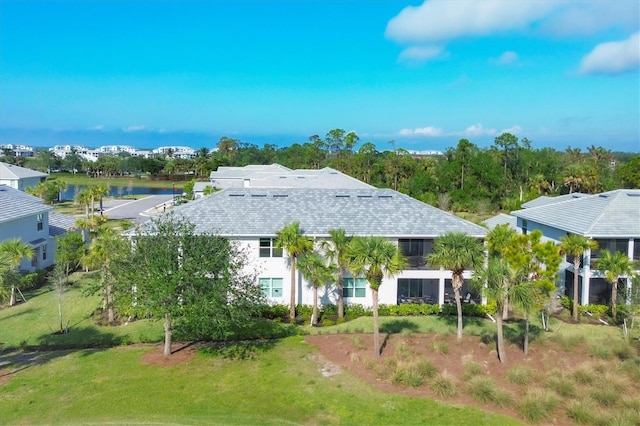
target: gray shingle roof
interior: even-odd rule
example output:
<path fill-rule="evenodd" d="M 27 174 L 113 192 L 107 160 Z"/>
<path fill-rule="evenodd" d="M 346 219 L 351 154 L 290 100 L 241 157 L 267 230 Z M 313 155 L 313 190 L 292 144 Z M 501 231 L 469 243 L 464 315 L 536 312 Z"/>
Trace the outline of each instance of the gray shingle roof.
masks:
<path fill-rule="evenodd" d="M 486 220 L 482 222 L 484 224 L 491 230 L 495 228 L 496 226 L 504 224 L 508 224 L 510 228 L 515 230 L 517 227 L 517 217 L 507 214 L 501 213 L 497 215 Z"/>
<path fill-rule="evenodd" d="M 619 238 L 640 237 L 640 189 L 621 189 L 594 195 L 586 195 L 579 198 L 571 198 L 555 203 L 532 207 L 512 212 L 512 215 L 569 232 L 595 238 Z"/>
<path fill-rule="evenodd" d="M 51 212 L 49 215 L 49 235 L 55 237 L 61 235 L 65 233 L 69 230 L 76 227 L 76 219 L 74 216 L 63 214 Z"/>
<path fill-rule="evenodd" d="M 45 173 L 44 173 L 30 169 L 17 166 L 2 162 L 0 162 L 0 179 L 18 179 L 34 177 L 44 177 L 49 176 Z"/>
<path fill-rule="evenodd" d="M 4 222 L 27 216 L 45 212 L 53 209 L 53 207 L 45 205 L 42 199 L 39 198 L 5 185 L 0 185 L 0 222 Z"/>
<path fill-rule="evenodd" d="M 328 236 L 329 229 L 342 228 L 350 235 L 377 235 L 391 237 L 436 237 L 450 231 L 462 232 L 479 237 L 486 236 L 486 229 L 398 192 L 388 189 L 328 189 L 296 188 L 282 189 L 230 188 L 175 208 L 174 212 L 187 218 L 196 225 L 196 232 L 213 232 L 225 236 L 274 236 L 277 230 L 294 221 L 299 221 L 304 234 L 315 236 Z"/>
<path fill-rule="evenodd" d="M 572 199 L 582 198 L 590 195 L 589 194 L 577 193 L 573 193 L 571 194 L 567 194 L 554 197 L 542 196 L 528 202 L 522 204 L 522 208 L 529 208 L 542 206 Z"/>

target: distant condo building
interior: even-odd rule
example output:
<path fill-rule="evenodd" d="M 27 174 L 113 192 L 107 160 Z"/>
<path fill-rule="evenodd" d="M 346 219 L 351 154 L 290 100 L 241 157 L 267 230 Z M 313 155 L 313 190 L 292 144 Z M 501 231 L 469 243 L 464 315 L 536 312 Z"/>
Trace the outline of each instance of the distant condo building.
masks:
<path fill-rule="evenodd" d="M 4 152 L 8 150 L 12 151 L 14 156 L 19 157 L 34 157 L 34 151 L 33 147 L 27 145 L 19 144 L 0 144 L 0 152 L 4 153 Z"/>
<path fill-rule="evenodd" d="M 190 159 L 195 158 L 196 154 L 195 150 L 189 147 L 181 146 L 164 146 L 153 150 L 152 152 L 155 154 L 167 155 L 175 158 L 186 159 Z"/>

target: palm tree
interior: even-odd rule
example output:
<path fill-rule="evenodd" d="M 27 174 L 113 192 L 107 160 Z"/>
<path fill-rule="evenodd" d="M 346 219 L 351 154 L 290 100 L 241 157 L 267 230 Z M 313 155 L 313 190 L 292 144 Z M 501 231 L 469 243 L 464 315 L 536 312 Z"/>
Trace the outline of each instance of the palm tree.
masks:
<path fill-rule="evenodd" d="M 298 267 L 301 273 L 309 282 L 313 288 L 313 312 L 311 320 L 311 326 L 318 322 L 318 288 L 329 284 L 335 281 L 335 274 L 337 270 L 336 266 L 332 264 L 327 264 L 325 258 L 317 252 L 310 252 L 300 256 L 298 263 Z"/>
<path fill-rule="evenodd" d="M 579 284 L 579 272 L 582 255 L 588 250 L 598 249 L 597 242 L 581 235 L 574 234 L 570 234 L 561 239 L 560 242 L 561 251 L 566 254 L 572 257 L 573 263 L 573 272 L 574 276 L 573 285 L 573 320 L 578 322 L 578 306 L 579 292 L 578 288 Z"/>
<path fill-rule="evenodd" d="M 77 193 L 75 197 L 75 202 L 80 205 L 84 207 L 85 211 L 85 218 L 89 220 L 89 210 L 91 206 L 92 208 L 91 202 L 92 204 L 92 198 L 91 193 L 89 189 L 84 189 Z"/>
<path fill-rule="evenodd" d="M 115 318 L 114 311 L 114 301 L 112 288 L 113 274 L 113 263 L 116 262 L 121 254 L 126 252 L 122 246 L 123 239 L 113 228 L 106 226 L 100 226 L 97 230 L 96 236 L 92 241 L 88 252 L 83 261 L 85 267 L 90 268 L 100 269 L 101 274 L 100 283 L 103 295 L 103 310 L 107 311 L 108 324 L 113 324 Z"/>
<path fill-rule="evenodd" d="M 612 284 L 611 304 L 612 316 L 615 322 L 617 319 L 617 300 L 618 284 L 620 279 L 625 276 L 629 277 L 633 276 L 635 267 L 634 262 L 630 260 L 626 254 L 618 251 L 613 253 L 608 250 L 604 250 L 600 252 L 601 257 L 596 262 L 596 267 L 604 272 L 606 280 Z"/>
<path fill-rule="evenodd" d="M 496 257 L 489 258 L 488 265 L 476 268 L 474 275 L 470 283 L 471 287 L 478 292 L 483 292 L 486 297 L 496 302 L 497 312 L 496 318 L 497 334 L 497 342 L 498 356 L 501 363 L 506 363 L 506 354 L 504 345 L 503 322 L 502 316 L 500 312 L 508 301 L 514 299 L 520 302 L 524 305 L 533 299 L 532 285 L 524 285 L 527 281 L 527 273 L 521 269 L 511 267 L 507 261 Z"/>
<path fill-rule="evenodd" d="M 378 293 L 384 276 L 392 277 L 404 269 L 406 264 L 405 259 L 396 245 L 382 237 L 376 236 L 370 236 L 366 237 L 353 237 L 349 245 L 344 258 L 347 260 L 348 268 L 355 278 L 364 276 L 368 282 L 371 289 L 372 298 L 374 346 L 374 355 L 377 359 L 380 355 L 379 329 L 378 308 Z"/>
<path fill-rule="evenodd" d="M 94 199 L 98 199 L 99 201 L 99 205 L 101 214 L 102 216 L 103 206 L 103 197 L 109 194 L 109 188 L 105 185 L 97 185 L 99 186 L 92 187 L 91 190 Z"/>
<path fill-rule="evenodd" d="M 321 247 L 327 257 L 338 268 L 336 285 L 338 299 L 337 297 L 338 318 L 344 318 L 343 282 L 347 264 L 346 254 L 349 243 L 352 237 L 346 235 L 345 229 L 330 229 L 329 233 L 331 240 L 322 242 Z"/>
<path fill-rule="evenodd" d="M 498 257 L 502 256 L 505 248 L 508 247 L 512 239 L 516 235 L 516 231 L 507 224 L 502 224 L 495 227 L 487 234 L 486 239 L 489 255 L 493 257 Z"/>
<path fill-rule="evenodd" d="M 458 339 L 462 338 L 462 310 L 460 290 L 463 284 L 463 271 L 467 269 L 475 269 L 482 265 L 485 258 L 484 249 L 479 240 L 466 234 L 458 232 L 449 232 L 442 236 L 435 239 L 432 253 L 427 256 L 427 263 L 452 271 L 452 285 L 454 292 L 457 307 L 458 323 L 457 335 Z"/>
<path fill-rule="evenodd" d="M 3 241 L 0 245 L 0 253 L 5 253 L 9 261 L 10 266 L 14 272 L 17 272 L 21 262 L 25 257 L 30 258 L 34 256 L 34 252 L 30 245 L 23 242 L 18 238 Z M 15 277 L 12 281 L 9 306 L 14 306 L 16 301 L 15 293 L 17 288 Z"/>
<path fill-rule="evenodd" d="M 290 320 L 295 321 L 295 305 L 296 299 L 295 295 L 296 285 L 296 262 L 297 258 L 313 249 L 313 240 L 309 237 L 304 235 L 300 229 L 300 224 L 296 221 L 284 226 L 282 229 L 277 231 L 276 247 L 281 248 L 287 251 L 289 258 L 289 264 L 291 272 L 290 283 Z"/>
<path fill-rule="evenodd" d="M 6 253 L 0 251 L 0 300 L 4 300 L 11 293 L 7 288 L 7 281 L 13 280 L 10 275 L 12 271 L 11 261 L 10 256 Z"/>

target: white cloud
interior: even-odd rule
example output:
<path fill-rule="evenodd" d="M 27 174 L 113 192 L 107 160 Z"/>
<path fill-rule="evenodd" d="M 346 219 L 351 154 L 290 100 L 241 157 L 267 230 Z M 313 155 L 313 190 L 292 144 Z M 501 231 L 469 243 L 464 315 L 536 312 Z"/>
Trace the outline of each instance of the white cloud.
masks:
<path fill-rule="evenodd" d="M 122 129 L 125 132 L 134 132 L 141 131 L 145 130 L 145 126 L 141 125 L 132 125 Z"/>
<path fill-rule="evenodd" d="M 497 129 L 491 128 L 485 129 L 481 123 L 477 123 L 467 127 L 464 131 L 456 133 L 459 135 L 472 137 L 475 136 L 490 135 L 488 136 L 497 135 Z"/>
<path fill-rule="evenodd" d="M 86 130 L 93 131 L 100 131 L 104 130 L 104 126 L 102 125 L 94 125 L 96 126 L 91 126 L 86 129 Z"/>
<path fill-rule="evenodd" d="M 619 74 L 628 71 L 640 68 L 640 32 L 637 32 L 626 39 L 621 41 L 602 43 L 598 45 L 588 54 L 581 60 L 580 71 L 583 74 Z"/>
<path fill-rule="evenodd" d="M 404 49 L 399 55 L 398 60 L 402 62 L 423 62 L 438 57 L 442 51 L 442 47 L 434 46 L 411 46 Z"/>
<path fill-rule="evenodd" d="M 505 133 L 510 133 L 514 135 L 518 136 L 518 134 L 522 132 L 523 129 L 519 126 L 517 125 L 515 125 L 509 128 L 503 129 L 500 132 L 500 134 Z"/>
<path fill-rule="evenodd" d="M 465 36 L 484 35 L 497 31 L 502 31 L 526 28 L 529 24 L 542 18 L 557 8 L 561 1 L 548 1 L 526 0 L 515 1 L 493 0 L 485 0 L 481 1 L 471 0 L 452 1 L 448 0 L 433 0 L 424 2 L 421 6 L 408 6 L 388 22 L 385 35 L 389 38 L 398 41 L 410 42 L 421 41 L 443 41 Z"/>
<path fill-rule="evenodd" d="M 442 129 L 430 126 L 427 127 L 411 129 L 406 128 L 399 131 L 399 135 L 404 136 L 409 136 L 416 135 L 429 137 L 433 137 L 442 135 Z"/>
<path fill-rule="evenodd" d="M 512 51 L 505 51 L 500 57 L 496 59 L 496 63 L 500 65 L 517 65 L 519 60 L 519 57 L 517 53 Z"/>

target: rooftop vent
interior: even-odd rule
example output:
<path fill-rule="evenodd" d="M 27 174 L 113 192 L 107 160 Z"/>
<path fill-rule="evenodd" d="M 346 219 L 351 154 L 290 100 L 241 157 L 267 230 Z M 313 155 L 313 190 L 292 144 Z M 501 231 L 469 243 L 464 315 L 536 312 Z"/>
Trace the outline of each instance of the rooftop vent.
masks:
<path fill-rule="evenodd" d="M 372 195 L 358 195 L 358 198 L 372 198 Z"/>
<path fill-rule="evenodd" d="M 341 194 L 336 194 L 336 198 L 349 198 L 350 196 L 351 195 Z"/>
<path fill-rule="evenodd" d="M 273 197 L 276 198 L 284 198 L 288 197 L 288 194 L 274 194 Z"/>
<path fill-rule="evenodd" d="M 260 197 L 264 197 L 268 196 L 265 194 L 251 194 L 251 197 L 256 197 L 256 198 Z"/>
<path fill-rule="evenodd" d="M 392 198 L 392 195 L 379 195 L 378 198 Z"/>
<path fill-rule="evenodd" d="M 229 193 L 229 197 L 244 197 L 244 194 L 231 193 L 230 195 Z"/>

